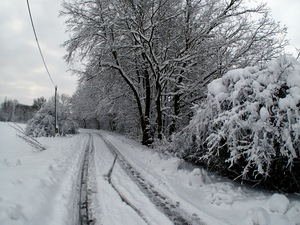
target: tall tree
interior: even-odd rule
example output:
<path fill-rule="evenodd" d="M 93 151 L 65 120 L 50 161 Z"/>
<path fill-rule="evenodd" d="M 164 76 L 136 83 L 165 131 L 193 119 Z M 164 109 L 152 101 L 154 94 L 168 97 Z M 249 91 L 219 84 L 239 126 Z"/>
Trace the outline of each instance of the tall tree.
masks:
<path fill-rule="evenodd" d="M 102 74 L 109 73 L 118 75 L 131 93 L 140 123 L 143 144 L 150 144 L 155 133 L 160 140 L 165 135 L 172 133 L 187 123 L 191 114 L 190 107 L 205 96 L 206 85 L 213 79 L 221 76 L 231 68 L 250 66 L 271 58 L 277 55 L 285 44 L 284 40 L 285 30 L 270 18 L 269 10 L 264 4 L 251 8 L 247 7 L 244 0 L 152 0 L 148 1 L 142 0 L 137 1 L 133 0 L 93 0 L 89 1 L 81 0 L 64 3 L 62 14 L 68 16 L 66 23 L 72 36 L 64 45 L 67 49 L 66 61 L 71 62 L 79 58 L 87 62 L 83 72 L 78 73 L 81 80 L 86 80 L 93 76 L 105 77 Z M 109 82 L 109 79 L 102 79 L 103 82 Z"/>

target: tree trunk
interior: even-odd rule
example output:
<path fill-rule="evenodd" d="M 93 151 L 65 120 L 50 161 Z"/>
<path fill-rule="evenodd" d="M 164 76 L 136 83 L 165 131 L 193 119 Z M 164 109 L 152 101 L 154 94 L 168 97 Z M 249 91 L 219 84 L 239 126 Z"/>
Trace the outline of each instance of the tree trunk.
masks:
<path fill-rule="evenodd" d="M 171 135 L 176 131 L 177 127 L 177 118 L 179 117 L 180 109 L 180 97 L 181 95 L 182 94 L 178 93 L 180 89 L 179 88 L 177 85 L 180 85 L 178 84 L 182 83 L 183 78 L 181 77 L 179 77 L 178 81 L 174 90 L 174 93 L 176 93 L 174 97 L 174 119 L 173 117 L 172 121 L 169 132 L 170 136 Z"/>
<path fill-rule="evenodd" d="M 146 93 L 145 102 L 145 120 L 144 118 L 145 126 L 145 130 L 143 136 L 143 141 L 145 144 L 146 145 L 150 145 L 152 142 L 152 138 L 150 132 L 150 118 L 151 100 L 151 91 L 150 82 L 150 78 L 149 74 L 147 70 L 144 70 L 145 84 Z"/>
<path fill-rule="evenodd" d="M 143 111 L 140 97 L 138 93 L 138 92 L 134 86 L 130 81 L 123 70 L 120 67 L 120 65 L 117 52 L 116 51 L 112 51 L 112 54 L 118 67 L 116 68 L 119 72 L 121 76 L 129 86 L 130 88 L 133 92 L 133 94 L 136 100 L 138 109 L 140 122 L 142 131 L 142 144 L 145 145 L 149 145 L 149 134 L 147 130 L 149 129 L 149 121 L 149 117 L 148 120 L 145 120 L 145 116 L 143 113 Z"/>
<path fill-rule="evenodd" d="M 179 93 L 180 89 L 179 86 L 182 82 L 183 81 L 183 77 L 181 76 L 185 71 L 185 69 L 187 65 L 187 63 L 184 63 L 180 72 L 180 75 L 176 84 L 174 92 L 175 93 L 174 100 L 174 118 L 172 119 L 172 123 L 170 127 L 169 134 L 172 135 L 177 129 L 177 121 L 179 116 L 180 110 L 180 98 L 181 94 Z M 185 52 L 189 52 L 188 51 L 190 48 L 190 43 L 191 39 L 190 35 L 191 31 L 191 26 L 190 22 L 191 18 L 191 11 L 192 9 L 191 0 L 186 0 L 185 20 Z"/>
<path fill-rule="evenodd" d="M 84 118 L 83 121 L 84 129 L 88 128 L 87 127 L 86 120 Z"/>
<path fill-rule="evenodd" d="M 96 118 L 95 118 L 97 125 L 97 129 L 100 130 L 100 121 Z"/>
<path fill-rule="evenodd" d="M 157 117 L 157 125 L 158 139 L 160 139 L 161 140 L 163 136 L 162 134 L 163 122 L 162 116 L 161 101 L 161 85 L 159 81 L 159 75 L 156 81 L 156 86 L 157 92 L 156 101 Z"/>

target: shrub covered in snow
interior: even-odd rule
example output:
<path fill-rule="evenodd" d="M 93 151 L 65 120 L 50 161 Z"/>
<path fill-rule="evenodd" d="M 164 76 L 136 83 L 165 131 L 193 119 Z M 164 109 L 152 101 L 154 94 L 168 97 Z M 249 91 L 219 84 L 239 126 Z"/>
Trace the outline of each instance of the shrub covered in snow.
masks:
<path fill-rule="evenodd" d="M 178 136 L 175 144 L 180 155 L 193 161 L 203 163 L 228 175 L 258 182 L 269 188 L 278 188 L 288 191 L 300 191 L 300 185 L 300 111 L 300 63 L 291 57 L 283 56 L 260 67 L 252 67 L 230 71 L 221 78 L 213 81 L 208 85 L 208 93 L 206 101 L 200 106 L 195 107 L 195 114 L 189 125 Z"/>
<path fill-rule="evenodd" d="M 26 135 L 31 135 L 35 137 L 48 136 L 55 136 L 55 107 L 54 98 L 53 98 L 42 106 L 41 108 L 35 115 L 28 123 L 25 131 Z M 68 98 L 64 95 L 60 96 L 62 97 L 58 97 L 57 104 L 57 114 L 58 122 L 57 120 L 58 130 L 59 134 L 63 135 L 70 134 L 74 134 L 78 133 L 78 126 L 73 118 L 71 113 L 70 106 Z"/>

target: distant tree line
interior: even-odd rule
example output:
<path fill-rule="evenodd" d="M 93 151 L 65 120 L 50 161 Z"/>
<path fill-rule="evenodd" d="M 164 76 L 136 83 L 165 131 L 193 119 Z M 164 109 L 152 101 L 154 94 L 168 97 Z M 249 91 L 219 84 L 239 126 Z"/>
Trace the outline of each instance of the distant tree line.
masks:
<path fill-rule="evenodd" d="M 33 100 L 33 105 L 30 106 L 19 103 L 17 100 L 11 100 L 7 98 L 5 98 L 4 102 L 1 104 L 0 109 L 0 121 L 10 122 L 14 122 L 25 123 L 32 118 L 33 118 L 34 114 L 39 110 L 46 101 L 45 97 L 41 97 Z"/>

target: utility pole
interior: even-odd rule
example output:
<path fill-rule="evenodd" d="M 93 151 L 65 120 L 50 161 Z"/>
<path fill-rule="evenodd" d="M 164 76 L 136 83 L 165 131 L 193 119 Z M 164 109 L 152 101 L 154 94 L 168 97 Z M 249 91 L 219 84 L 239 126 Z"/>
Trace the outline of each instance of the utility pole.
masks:
<path fill-rule="evenodd" d="M 55 137 L 58 132 L 57 119 L 57 86 L 55 86 Z"/>

